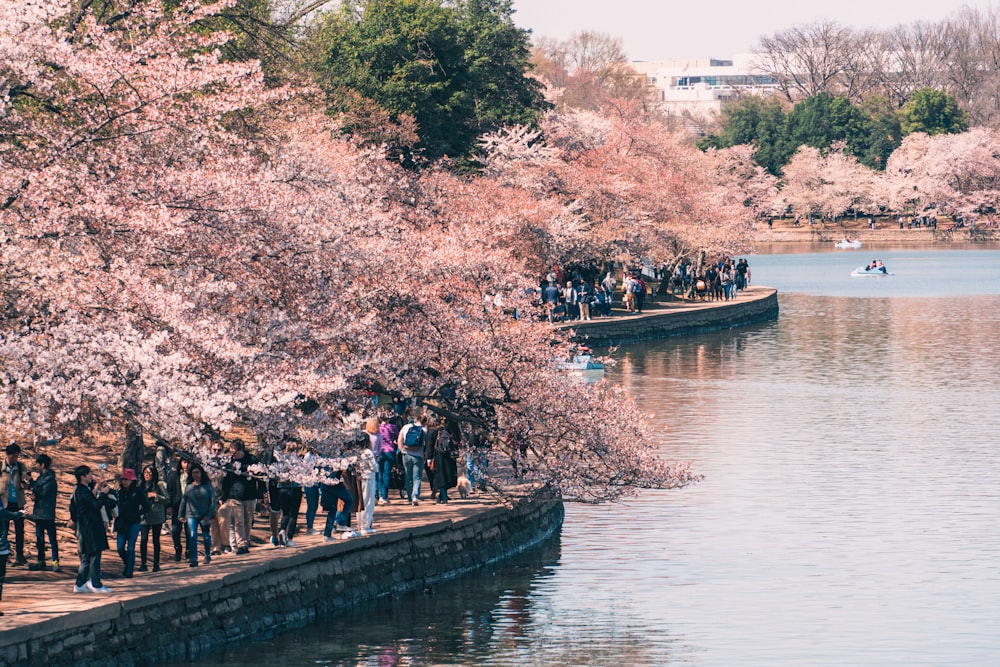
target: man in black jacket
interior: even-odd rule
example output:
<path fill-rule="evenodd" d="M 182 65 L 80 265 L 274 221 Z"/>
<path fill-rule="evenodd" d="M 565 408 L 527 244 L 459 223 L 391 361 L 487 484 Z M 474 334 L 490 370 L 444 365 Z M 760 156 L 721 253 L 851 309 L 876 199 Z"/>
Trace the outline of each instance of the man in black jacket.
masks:
<path fill-rule="evenodd" d="M 84 464 L 73 470 L 77 484 L 70 501 L 70 519 L 77 524 L 77 531 L 80 554 L 80 566 L 74 589 L 78 593 L 110 593 L 111 589 L 101 584 L 101 553 L 108 548 L 107 535 L 101 509 L 105 508 L 109 516 L 117 504 L 109 493 L 110 487 L 106 481 L 101 482 L 94 491 L 93 475 L 90 468 Z"/>
<path fill-rule="evenodd" d="M 236 544 L 236 554 L 245 554 L 249 552 L 251 530 L 258 494 L 259 483 L 248 471 L 249 467 L 259 462 L 257 458 L 247 451 L 243 440 L 237 438 L 231 442 L 231 456 L 226 468 L 226 474 L 222 483 L 222 499 L 227 502 L 232 511 L 233 531 L 236 535 L 230 541 Z"/>
<path fill-rule="evenodd" d="M 45 542 L 47 534 L 51 551 L 53 570 L 57 572 L 61 571 L 59 560 L 55 520 L 55 513 L 57 498 L 57 482 L 55 474 L 51 468 L 52 460 L 47 454 L 39 454 L 35 460 L 35 468 L 40 474 L 31 484 L 34 501 L 32 511 L 32 518 L 35 524 L 37 553 L 37 564 L 29 565 L 29 569 L 42 571 L 46 569 L 45 560 Z"/>
<path fill-rule="evenodd" d="M 170 517 L 170 531 L 175 552 L 174 561 L 179 562 L 184 554 L 181 537 L 183 531 L 185 539 L 183 545 L 187 545 L 187 527 L 179 513 L 179 507 L 189 479 L 188 474 L 190 463 L 188 459 L 182 457 L 178 461 L 176 466 L 172 467 L 165 480 L 168 494 L 167 507 Z"/>

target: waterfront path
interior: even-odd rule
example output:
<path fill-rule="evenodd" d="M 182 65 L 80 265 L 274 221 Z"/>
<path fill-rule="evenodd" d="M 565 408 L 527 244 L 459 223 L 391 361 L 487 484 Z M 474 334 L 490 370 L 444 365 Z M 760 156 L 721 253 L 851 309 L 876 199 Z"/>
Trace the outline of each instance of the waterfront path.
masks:
<path fill-rule="evenodd" d="M 577 341 L 601 345 L 615 345 L 643 340 L 694 334 L 731 328 L 776 318 L 778 310 L 777 291 L 770 287 L 752 285 L 740 291 L 736 299 L 711 301 L 672 299 L 654 299 L 648 296 L 642 313 L 628 313 L 619 308 L 613 309 L 611 317 L 596 317 L 589 321 L 575 321 L 560 323 L 555 326 L 574 330 Z"/>
<path fill-rule="evenodd" d="M 304 550 L 335 549 L 346 541 L 326 542 L 322 534 L 310 535 L 301 534 L 295 537 L 296 547 L 276 548 L 270 545 L 268 519 L 257 515 L 254 521 L 254 545 L 249 554 L 215 556 L 210 564 L 191 569 L 185 560 L 174 562 L 170 536 L 162 536 L 164 549 L 161 560 L 161 573 L 136 572 L 133 579 L 123 579 L 121 561 L 114 549 L 114 537 L 109 538 L 112 548 L 102 555 L 103 582 L 113 590 L 111 594 L 75 594 L 73 590 L 79 560 L 74 543 L 60 544 L 61 551 L 70 557 L 64 558 L 62 572 L 29 572 L 26 567 L 8 567 L 2 605 L 4 616 L 0 618 L 0 646 L 9 630 L 114 603 L 123 603 L 136 598 L 155 595 L 201 582 L 219 579 L 247 568 L 259 566 L 270 560 L 295 558 Z M 372 540 L 385 533 L 398 533 L 429 524 L 451 521 L 457 522 L 499 506 L 499 500 L 486 495 L 473 495 L 468 499 L 456 498 L 444 506 L 424 499 L 419 506 L 411 506 L 400 500 L 388 505 L 377 506 L 375 514 L 375 535 L 350 538 L 349 542 Z M 327 514 L 321 510 L 316 519 L 316 527 L 322 530 Z M 26 532 L 33 534 L 32 525 L 27 521 Z"/>

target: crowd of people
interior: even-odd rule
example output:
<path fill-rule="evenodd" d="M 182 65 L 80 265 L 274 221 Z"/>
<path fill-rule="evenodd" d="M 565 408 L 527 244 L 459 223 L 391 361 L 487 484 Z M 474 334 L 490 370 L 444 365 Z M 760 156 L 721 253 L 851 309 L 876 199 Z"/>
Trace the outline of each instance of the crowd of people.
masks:
<path fill-rule="evenodd" d="M 488 462 L 475 433 L 466 437 L 469 453 L 460 472 L 463 438 L 458 425 L 447 419 L 425 415 L 401 402 L 365 419 L 347 458 L 329 459 L 309 449 L 285 448 L 317 471 L 320 482 L 304 485 L 292 479 L 268 478 L 261 474 L 260 458 L 251 453 L 241 438 L 211 440 L 202 461 L 158 439 L 151 461 L 143 464 L 139 475 L 134 468 L 125 468 L 108 477 L 104 465 L 96 471 L 86 464 L 72 469 L 75 485 L 69 500 L 70 527 L 75 533 L 80 563 L 74 587 L 75 593 L 111 593 L 103 580 L 102 555 L 114 541 L 123 579 L 147 572 L 159 572 L 164 559 L 161 538 L 168 540 L 174 562 L 186 561 L 189 567 L 209 565 L 216 556 L 248 554 L 256 546 L 251 539 L 254 522 L 267 517 L 271 548 L 295 547 L 303 505 L 305 534 L 321 534 L 329 541 L 373 533 L 375 506 L 396 502 L 416 506 L 425 501 L 448 504 L 450 488 L 469 489 Z M 38 454 L 31 471 L 20 461 L 21 447 L 14 442 L 6 448 L 0 483 L 0 601 L 9 558 L 12 566 L 30 565 L 32 571 L 61 571 L 56 531 L 57 483 L 50 456 Z M 36 560 L 29 565 L 24 536 L 25 519 L 36 525 Z M 316 521 L 321 509 L 326 512 L 325 525 Z M 424 490 L 425 478 L 431 493 Z"/>
<path fill-rule="evenodd" d="M 750 281 L 750 268 L 746 258 L 735 260 L 729 257 L 723 257 L 702 265 L 698 271 L 688 260 L 679 261 L 671 270 L 666 264 L 658 270 L 648 266 L 640 271 L 623 271 L 620 282 L 613 267 L 608 267 L 602 274 L 592 270 L 573 270 L 568 273 L 555 266 L 542 280 L 535 296 L 544 318 L 553 323 L 572 321 L 589 321 L 597 317 L 610 317 L 617 298 L 626 313 L 642 314 L 648 296 L 655 291 L 650 281 L 661 281 L 661 287 L 655 293 L 665 293 L 668 288 L 674 293 L 691 299 L 720 300 L 735 299 L 739 290 L 745 290 Z"/>

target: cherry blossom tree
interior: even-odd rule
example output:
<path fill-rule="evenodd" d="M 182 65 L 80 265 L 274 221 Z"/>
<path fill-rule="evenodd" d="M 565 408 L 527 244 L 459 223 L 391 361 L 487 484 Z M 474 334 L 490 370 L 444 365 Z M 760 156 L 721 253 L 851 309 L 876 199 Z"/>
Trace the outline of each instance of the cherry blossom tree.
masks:
<path fill-rule="evenodd" d="M 494 176 L 465 180 L 442 168 L 417 176 L 385 160 L 377 148 L 363 151 L 340 139 L 310 90 L 267 87 L 255 62 L 225 62 L 220 55 L 227 33 L 202 29 L 202 21 L 232 3 L 187 2 L 166 13 L 158 2 L 137 2 L 111 22 L 58 0 L 0 1 L 0 211 L 4 314 L 0 322 L 0 421 L 7 427 L 74 435 L 122 423 L 166 437 L 198 454 L 200 436 L 242 425 L 254 431 L 268 449 L 291 441 L 310 445 L 335 462 L 349 460 L 356 440 L 347 417 L 362 411 L 370 390 L 405 398 L 461 423 L 464 434 L 481 431 L 500 452 L 513 437 L 529 452 L 519 468 L 531 482 L 551 484 L 568 498 L 604 501 L 640 487 L 680 487 L 696 479 L 686 467 L 668 464 L 649 452 L 647 426 L 637 407 L 614 386 L 570 384 L 550 362 L 566 342 L 564 334 L 519 313 L 530 313 L 529 289 L 541 258 L 567 252 L 575 232 L 595 223 L 587 218 L 618 207 L 651 231 L 653 217 L 627 184 L 604 180 L 619 202 L 610 205 L 550 154 L 522 140 L 537 156 L 496 154 Z M 654 145 L 630 155 L 619 129 L 594 153 L 594 163 L 624 155 L 633 166 L 658 165 Z M 697 211 L 694 230 L 720 212 L 659 193 L 657 216 L 672 201 L 673 221 Z M 273 473 L 308 482 L 318 474 L 291 453 L 275 458 Z M 681 162 L 665 181 L 636 179 L 648 191 L 702 175 L 700 164 Z M 573 188 L 546 193 L 525 178 L 544 167 Z M 510 473 L 499 467 L 490 473 L 497 488 L 511 488 Z M 610 405 L 617 409 L 581 417 L 579 405 Z M 648 233 L 681 238 L 679 231 Z"/>

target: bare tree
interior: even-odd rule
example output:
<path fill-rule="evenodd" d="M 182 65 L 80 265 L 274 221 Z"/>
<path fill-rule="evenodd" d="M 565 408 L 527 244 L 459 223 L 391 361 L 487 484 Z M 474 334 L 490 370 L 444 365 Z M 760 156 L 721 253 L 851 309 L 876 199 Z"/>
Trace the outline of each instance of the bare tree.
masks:
<path fill-rule="evenodd" d="M 831 21 L 820 21 L 810 24 L 798 26 L 761 38 L 756 49 L 758 68 L 778 82 L 779 88 L 788 100 L 793 102 L 823 92 L 843 94 L 849 73 L 851 78 L 858 76 L 854 69 L 861 63 L 856 57 L 852 62 L 853 53 L 857 48 L 858 38 L 852 29 Z"/>
<path fill-rule="evenodd" d="M 543 38 L 536 40 L 534 51 L 535 71 L 554 88 L 559 89 L 558 103 L 570 107 L 589 109 L 598 109 L 611 99 L 649 99 L 650 92 L 643 77 L 635 72 L 630 66 L 621 38 L 595 32 L 574 33 L 566 40 Z"/>

